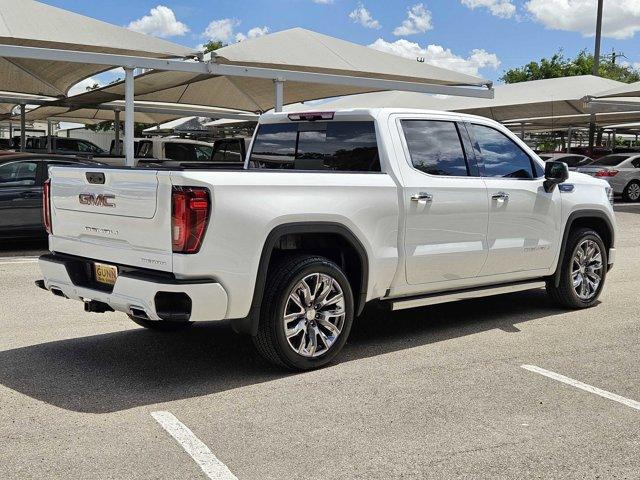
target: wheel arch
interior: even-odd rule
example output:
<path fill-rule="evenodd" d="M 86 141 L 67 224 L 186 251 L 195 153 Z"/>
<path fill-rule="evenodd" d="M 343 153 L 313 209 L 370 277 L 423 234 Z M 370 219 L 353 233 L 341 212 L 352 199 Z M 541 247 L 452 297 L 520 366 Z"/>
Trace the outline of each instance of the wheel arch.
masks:
<path fill-rule="evenodd" d="M 352 264 L 345 273 L 354 287 L 355 315 L 359 315 L 362 311 L 366 302 L 369 277 L 369 261 L 367 251 L 356 235 L 347 227 L 341 224 L 332 222 L 298 222 L 279 225 L 272 229 L 264 243 L 259 263 L 250 311 L 246 318 L 232 320 L 231 324 L 234 330 L 239 333 L 253 335 L 257 334 L 261 306 L 270 264 L 279 251 L 279 244 L 284 240 L 293 236 L 304 238 L 317 238 L 321 236 L 330 236 L 341 239 L 351 250 L 357 259 L 358 263 L 357 268 Z M 301 251 L 296 248 L 290 251 Z"/>
<path fill-rule="evenodd" d="M 609 217 L 605 212 L 598 210 L 580 210 L 570 214 L 564 230 L 560 253 L 557 264 L 556 271 L 553 277 L 556 287 L 560 285 L 561 268 L 563 259 L 566 252 L 567 243 L 570 232 L 574 229 L 584 227 L 593 228 L 601 237 L 606 247 L 607 251 L 615 245 L 615 231 L 612 223 Z"/>

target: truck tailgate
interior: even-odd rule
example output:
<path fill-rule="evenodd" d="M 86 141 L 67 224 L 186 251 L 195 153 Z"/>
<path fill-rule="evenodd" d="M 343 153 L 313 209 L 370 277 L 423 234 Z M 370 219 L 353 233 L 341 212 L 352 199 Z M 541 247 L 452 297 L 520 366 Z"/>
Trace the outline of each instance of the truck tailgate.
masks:
<path fill-rule="evenodd" d="M 171 185 L 169 176 L 152 169 L 137 170 L 133 169 L 52 167 L 50 171 L 51 190 L 52 235 L 50 239 L 50 247 L 52 251 L 138 267 L 167 271 L 172 270 L 171 215 Z"/>

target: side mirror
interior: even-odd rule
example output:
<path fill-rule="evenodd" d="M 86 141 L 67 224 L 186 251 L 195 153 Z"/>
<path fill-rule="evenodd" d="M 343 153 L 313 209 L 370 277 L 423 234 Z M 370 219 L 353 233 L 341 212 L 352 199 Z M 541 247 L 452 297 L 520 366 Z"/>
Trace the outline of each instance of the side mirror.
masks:
<path fill-rule="evenodd" d="M 556 161 L 548 161 L 545 165 L 545 178 L 544 187 L 546 192 L 548 193 L 552 192 L 556 185 L 563 183 L 569 178 L 569 171 L 567 163 Z"/>

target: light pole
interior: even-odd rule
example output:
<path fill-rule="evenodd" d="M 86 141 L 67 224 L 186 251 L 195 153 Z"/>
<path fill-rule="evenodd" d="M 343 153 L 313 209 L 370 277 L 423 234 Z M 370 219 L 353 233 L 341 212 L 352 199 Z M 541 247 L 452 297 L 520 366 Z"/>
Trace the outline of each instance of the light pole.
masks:
<path fill-rule="evenodd" d="M 604 0 L 598 0 L 596 25 L 595 40 L 594 56 L 593 69 L 592 74 L 595 76 L 599 76 L 600 55 L 601 43 L 602 20 L 603 12 L 603 4 Z M 595 136 L 596 124 L 595 122 L 596 118 L 595 114 L 590 115 L 589 136 L 589 148 L 590 154 L 593 154 Z"/>

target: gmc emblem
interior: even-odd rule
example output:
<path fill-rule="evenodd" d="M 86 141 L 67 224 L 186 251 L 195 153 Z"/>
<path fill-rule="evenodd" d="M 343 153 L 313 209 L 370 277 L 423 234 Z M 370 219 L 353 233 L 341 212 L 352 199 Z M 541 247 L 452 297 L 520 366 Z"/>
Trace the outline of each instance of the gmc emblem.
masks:
<path fill-rule="evenodd" d="M 114 207 L 117 205 L 112 201 L 116 199 L 114 195 L 102 194 L 97 195 L 89 194 L 79 194 L 79 203 L 83 205 L 95 206 L 102 207 Z"/>

